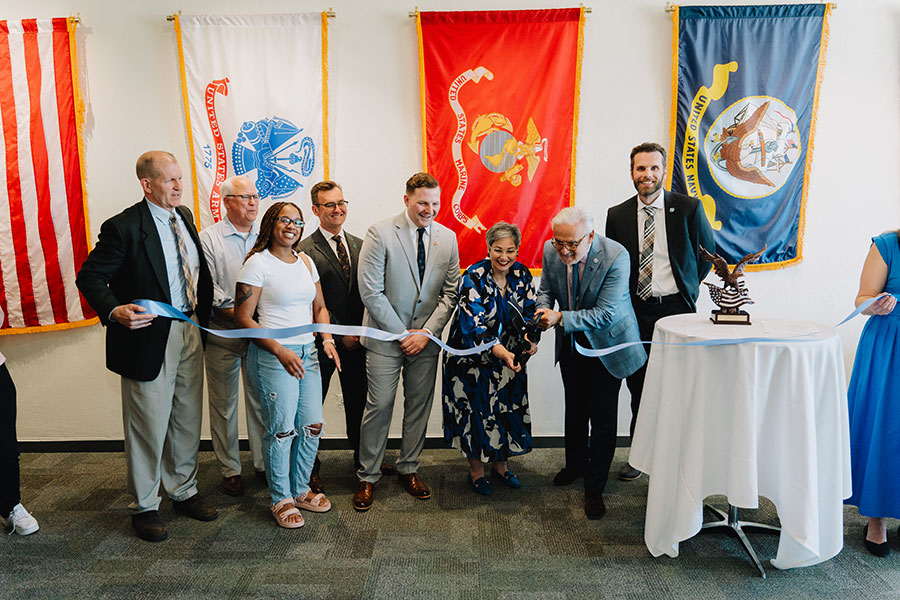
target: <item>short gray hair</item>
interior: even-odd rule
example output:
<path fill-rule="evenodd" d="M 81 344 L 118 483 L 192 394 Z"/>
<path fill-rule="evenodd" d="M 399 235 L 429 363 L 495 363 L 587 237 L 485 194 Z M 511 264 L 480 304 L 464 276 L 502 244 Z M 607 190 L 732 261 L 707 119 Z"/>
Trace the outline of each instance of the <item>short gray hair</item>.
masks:
<path fill-rule="evenodd" d="M 255 185 L 252 180 L 245 176 L 241 175 L 237 175 L 227 179 L 221 183 L 219 188 L 221 197 L 223 198 L 234 194 L 237 181 L 241 180 L 245 180 L 255 187 Z"/>
<path fill-rule="evenodd" d="M 516 225 L 503 221 L 499 221 L 490 227 L 486 233 L 486 242 L 489 249 L 497 240 L 505 238 L 512 238 L 517 249 L 520 245 L 521 237 L 520 229 Z"/>
<path fill-rule="evenodd" d="M 551 222 L 551 227 L 555 227 L 558 225 L 569 225 L 574 226 L 580 223 L 585 224 L 588 230 L 593 230 L 593 215 L 581 206 L 569 206 L 560 210 Z"/>

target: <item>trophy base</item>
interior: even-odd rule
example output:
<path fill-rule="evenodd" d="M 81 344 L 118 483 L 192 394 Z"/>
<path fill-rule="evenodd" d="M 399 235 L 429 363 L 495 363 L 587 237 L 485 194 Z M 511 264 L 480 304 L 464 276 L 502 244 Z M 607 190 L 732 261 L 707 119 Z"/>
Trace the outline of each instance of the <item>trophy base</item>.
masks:
<path fill-rule="evenodd" d="M 737 313 L 725 313 L 720 310 L 713 310 L 711 313 L 710 320 L 715 324 L 726 324 L 751 325 L 749 312 L 741 311 Z"/>

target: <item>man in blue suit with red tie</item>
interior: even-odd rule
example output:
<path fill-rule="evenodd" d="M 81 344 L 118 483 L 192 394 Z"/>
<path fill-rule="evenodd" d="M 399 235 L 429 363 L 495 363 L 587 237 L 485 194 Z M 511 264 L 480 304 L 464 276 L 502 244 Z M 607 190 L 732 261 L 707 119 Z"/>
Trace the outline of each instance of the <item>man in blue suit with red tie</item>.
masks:
<path fill-rule="evenodd" d="M 594 233 L 592 216 L 581 207 L 568 207 L 561 210 L 552 221 L 554 238 L 545 243 L 537 305 L 542 328 L 556 328 L 556 360 L 559 364 L 564 386 L 565 416 L 564 432 L 566 465 L 554 478 L 554 485 L 567 485 L 584 476 L 585 514 L 589 519 L 600 519 L 606 511 L 603 495 L 615 449 L 618 395 L 622 379 L 632 374 L 645 363 L 647 354 L 640 345 L 631 346 L 601 357 L 587 357 L 576 351 L 576 342 L 584 348 L 599 349 L 639 340 L 638 326 L 629 297 L 629 260 L 627 251 L 618 243 Z"/>

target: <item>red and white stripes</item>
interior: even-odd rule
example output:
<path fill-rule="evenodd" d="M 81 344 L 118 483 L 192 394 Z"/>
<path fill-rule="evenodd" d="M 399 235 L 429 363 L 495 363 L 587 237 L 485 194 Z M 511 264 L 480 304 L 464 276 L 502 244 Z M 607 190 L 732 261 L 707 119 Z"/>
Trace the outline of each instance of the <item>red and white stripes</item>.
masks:
<path fill-rule="evenodd" d="M 0 334 L 71 327 L 95 316 L 75 287 L 75 275 L 88 253 L 85 206 L 80 164 L 72 67 L 70 37 L 67 19 L 0 21 L 0 139 L 6 167 L 0 169 L 0 271 L 2 275 L 0 303 L 6 315 Z"/>

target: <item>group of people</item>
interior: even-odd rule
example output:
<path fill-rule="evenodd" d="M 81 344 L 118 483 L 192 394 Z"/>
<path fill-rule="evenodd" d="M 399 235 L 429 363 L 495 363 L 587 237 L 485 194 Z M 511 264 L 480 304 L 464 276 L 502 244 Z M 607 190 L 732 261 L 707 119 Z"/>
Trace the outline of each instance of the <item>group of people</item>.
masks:
<path fill-rule="evenodd" d="M 159 515 L 161 484 L 176 511 L 205 522 L 217 518 L 217 510 L 197 490 L 204 352 L 213 447 L 227 495 L 243 494 L 237 422 L 239 380 L 243 380 L 250 453 L 256 476 L 268 485 L 273 518 L 284 529 L 304 526 L 301 510 L 317 513 L 330 510 L 316 454 L 325 428 L 322 407 L 333 373 L 339 372 L 348 437 L 359 481 L 351 503 L 358 512 L 370 509 L 382 474 L 395 474 L 400 485 L 417 500 L 432 497 L 418 470 L 439 365 L 443 368 L 442 387 L 444 440 L 468 459 L 468 483 L 477 494 L 492 495 L 492 481 L 514 489 L 523 486 L 507 461 L 532 449 L 526 362 L 537 349 L 535 330 L 555 330 L 555 354 L 564 387 L 565 463 L 552 481 L 562 487 L 583 478 L 585 516 L 596 520 L 606 513 L 603 495 L 615 449 L 618 394 L 624 378 L 632 397 L 631 434 L 639 410 L 647 353 L 639 344 L 597 357 L 582 354 L 577 347 L 599 349 L 650 338 L 658 318 L 695 311 L 700 282 L 710 270 L 698 249 L 714 247 L 713 235 L 699 200 L 664 190 L 666 150 L 649 142 L 632 149 L 630 173 L 637 195 L 608 210 L 605 237 L 595 232 L 592 214 L 580 207 L 565 207 L 552 220 L 553 237 L 544 246 L 539 290 L 528 268 L 517 259 L 522 234 L 516 225 L 500 221 L 486 231 L 486 258 L 460 271 L 456 235 L 434 220 L 440 207 L 440 182 L 423 172 L 407 180 L 402 213 L 371 226 L 363 240 L 344 230 L 349 204 L 337 182 L 323 180 L 311 188 L 311 206 L 320 226 L 303 240 L 304 212 L 293 202 L 276 202 L 258 219 L 260 197 L 251 179 L 237 175 L 219 186 L 226 215 L 198 234 L 190 211 L 181 205 L 182 170 L 169 152 L 146 152 L 135 168 L 144 199 L 102 224 L 97 244 L 77 274 L 77 285 L 106 327 L 107 367 L 121 376 L 125 450 L 133 526 L 140 539 L 166 540 L 168 530 Z M 890 236 L 878 238 L 867 261 L 857 302 L 897 289 L 898 241 L 893 233 L 893 250 L 885 256 Z M 188 322 L 158 317 L 132 301 L 141 298 L 166 302 L 210 329 L 261 328 L 271 331 L 251 340 L 208 335 Z M 896 378 L 897 323 L 871 319 L 862 338 L 873 355 L 894 357 L 884 368 Z M 399 341 L 324 332 L 283 337 L 271 332 L 313 323 L 358 326 L 407 335 Z M 392 466 L 384 458 L 400 376 L 404 382 L 401 451 Z M 449 346 L 467 349 L 497 339 L 488 351 L 466 355 L 444 354 L 425 334 L 439 337 L 449 322 Z M 0 513 L 31 527 L 17 496 L 3 499 Z M 884 519 L 869 519 L 867 546 L 884 538 Z M 885 375 L 855 373 L 851 386 L 852 422 L 854 391 Z M 874 315 L 893 315 L 894 301 L 886 295 L 868 310 Z M 865 436 L 884 427 L 877 412 L 865 418 Z M 626 463 L 617 475 L 625 482 L 641 473 Z M 863 460 L 885 462 L 890 457 L 873 452 Z"/>
<path fill-rule="evenodd" d="M 632 177 L 638 195 L 609 211 L 606 238 L 595 232 L 591 214 L 579 207 L 565 207 L 552 220 L 553 239 L 545 243 L 540 290 L 536 290 L 529 269 L 516 259 L 522 236 L 517 226 L 499 221 L 486 232 L 486 258 L 461 272 L 455 233 L 434 221 L 440 207 L 440 182 L 423 172 L 407 180 L 402 213 L 371 226 L 363 240 L 344 230 L 349 205 L 335 181 L 318 182 L 310 191 L 312 209 L 320 226 L 305 239 L 302 208 L 291 202 L 274 202 L 259 219 L 259 195 L 251 179 L 237 175 L 220 184 L 224 217 L 198 234 L 190 211 L 181 205 L 182 171 L 172 154 L 148 151 L 137 160 L 136 172 L 145 198 L 102 224 L 97 244 L 78 273 L 77 286 L 107 327 L 107 367 L 122 376 L 123 423 L 133 526 L 140 538 L 156 542 L 168 536 L 159 514 L 161 485 L 177 511 L 199 520 L 215 520 L 218 511 L 197 490 L 197 452 L 199 444 L 204 353 L 213 448 L 221 470 L 224 493 L 243 494 L 237 423 L 239 381 L 243 383 L 251 461 L 258 478 L 268 485 L 273 516 L 280 527 L 297 528 L 305 524 L 301 511 L 324 512 L 330 509 L 316 454 L 325 428 L 322 405 L 335 370 L 339 372 L 348 434 L 359 481 L 351 503 L 358 512 L 372 508 L 377 482 L 388 472 L 415 498 L 427 500 L 432 492 L 418 472 L 441 351 L 425 334 L 439 337 L 450 320 L 449 345 L 466 349 L 497 339 L 489 351 L 461 356 L 444 353 L 442 394 L 445 440 L 469 459 L 468 483 L 476 493 L 491 495 L 492 481 L 515 489 L 523 485 L 507 461 L 532 449 L 525 362 L 537 350 L 537 330 L 556 330 L 555 354 L 564 380 L 566 461 L 553 483 L 566 486 L 584 477 L 586 516 L 599 519 L 606 512 L 602 495 L 615 448 L 617 401 L 621 380 L 628 377 L 637 413 L 645 351 L 637 345 L 597 358 L 582 356 L 575 347 L 603 348 L 648 337 L 657 318 L 694 309 L 699 284 L 709 267 L 698 258 L 699 245 L 712 246 L 712 234 L 697 200 L 662 191 L 666 150 L 655 144 L 643 144 L 632 151 Z M 187 322 L 158 317 L 132 301 L 139 298 L 167 302 L 210 329 L 261 328 L 267 332 L 251 340 L 208 335 Z M 314 323 L 358 326 L 407 335 L 399 341 L 321 331 L 284 337 L 277 331 Z M 388 434 L 401 375 L 403 411 L 401 448 L 393 465 L 385 462 Z M 627 480 L 641 475 L 627 466 L 619 475 Z"/>

